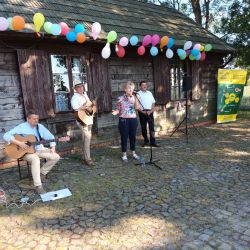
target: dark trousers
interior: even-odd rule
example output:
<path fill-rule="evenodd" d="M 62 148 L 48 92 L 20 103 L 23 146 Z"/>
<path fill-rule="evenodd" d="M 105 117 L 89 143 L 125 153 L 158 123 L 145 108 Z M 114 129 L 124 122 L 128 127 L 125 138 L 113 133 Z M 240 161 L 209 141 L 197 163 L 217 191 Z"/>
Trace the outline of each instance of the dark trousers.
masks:
<path fill-rule="evenodd" d="M 130 142 L 130 147 L 131 151 L 135 151 L 136 133 L 137 127 L 138 125 L 137 118 L 121 118 L 120 116 L 119 120 L 119 124 L 118 125 L 121 138 L 121 148 L 122 152 L 126 152 L 127 150 L 127 143 L 128 137 Z"/>
<path fill-rule="evenodd" d="M 147 123 L 149 126 L 150 138 L 150 142 L 151 144 L 155 144 L 155 136 L 154 123 L 154 119 L 153 114 L 152 112 L 149 116 L 141 113 L 139 113 L 139 117 L 141 126 L 142 134 L 145 143 L 148 143 L 149 141 L 147 133 Z"/>

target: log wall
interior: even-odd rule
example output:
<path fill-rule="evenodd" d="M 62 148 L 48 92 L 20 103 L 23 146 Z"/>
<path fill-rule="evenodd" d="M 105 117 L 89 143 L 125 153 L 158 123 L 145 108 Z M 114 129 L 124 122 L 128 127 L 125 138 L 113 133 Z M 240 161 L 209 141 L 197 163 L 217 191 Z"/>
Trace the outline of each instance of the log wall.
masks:
<path fill-rule="evenodd" d="M 18 67 L 16 52 L 12 50 L 4 49 L 0 49 L 0 159 L 3 158 L 2 148 L 4 142 L 2 137 L 4 133 L 18 124 L 24 121 L 24 115 L 23 111 L 24 109 L 22 96 L 21 89 Z"/>

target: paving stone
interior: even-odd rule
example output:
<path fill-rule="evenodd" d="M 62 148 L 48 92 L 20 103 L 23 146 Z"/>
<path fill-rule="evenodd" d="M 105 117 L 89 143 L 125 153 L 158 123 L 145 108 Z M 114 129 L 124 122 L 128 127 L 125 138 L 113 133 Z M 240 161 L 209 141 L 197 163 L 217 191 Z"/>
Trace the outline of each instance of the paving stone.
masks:
<path fill-rule="evenodd" d="M 249 121 L 241 120 L 235 123 L 214 125 L 200 128 L 206 135 L 206 139 L 202 140 L 196 136 L 190 136 L 190 144 L 186 144 L 182 134 L 171 137 L 160 138 L 161 147 L 154 151 L 156 158 L 161 159 L 162 172 L 153 167 L 140 168 L 129 162 L 126 167 L 122 166 L 119 157 L 119 150 L 107 147 L 92 150 L 92 154 L 98 164 L 92 168 L 80 168 L 81 155 L 70 155 L 68 160 L 59 161 L 60 167 L 51 171 L 50 178 L 46 184 L 46 190 L 55 190 L 69 186 L 73 196 L 46 204 L 37 202 L 33 207 L 24 207 L 20 210 L 14 208 L 7 210 L 0 207 L 1 216 L 0 225 L 0 249 L 6 250 L 15 248 L 30 249 L 82 249 L 86 250 L 117 249 L 121 250 L 168 249 L 234 250 L 245 250 L 249 248 L 250 227 L 249 222 L 250 203 L 248 190 L 249 184 L 249 160 L 250 144 L 243 140 L 250 140 Z M 0 188 L 6 189 L 7 199 L 11 200 L 20 199 L 20 189 L 9 183 L 15 183 L 19 176 L 14 173 L 6 173 L 0 176 Z M 138 148 L 138 153 L 142 155 L 148 153 L 146 149 Z M 99 174 L 105 172 L 105 177 Z"/>
<path fill-rule="evenodd" d="M 218 248 L 218 250 L 231 250 L 232 248 L 232 246 L 226 243 L 222 243 Z"/>

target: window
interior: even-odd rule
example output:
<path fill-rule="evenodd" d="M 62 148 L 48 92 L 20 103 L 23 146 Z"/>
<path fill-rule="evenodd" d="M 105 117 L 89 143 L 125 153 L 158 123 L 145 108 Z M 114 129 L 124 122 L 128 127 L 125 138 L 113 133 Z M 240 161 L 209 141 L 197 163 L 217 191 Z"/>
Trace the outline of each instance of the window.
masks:
<path fill-rule="evenodd" d="M 87 92 L 86 70 L 85 59 L 81 56 L 57 55 L 51 55 L 51 60 L 53 80 L 54 94 L 54 99 L 56 112 L 63 112 L 71 110 L 70 100 L 73 93 L 73 85 L 80 82 L 84 82 Z"/>
<path fill-rule="evenodd" d="M 171 101 L 181 100 L 184 99 L 185 95 L 185 94 L 182 90 L 182 85 L 184 73 L 190 74 L 190 68 L 188 64 L 188 62 L 179 60 L 180 59 L 173 59 L 171 60 L 170 61 L 170 97 Z"/>

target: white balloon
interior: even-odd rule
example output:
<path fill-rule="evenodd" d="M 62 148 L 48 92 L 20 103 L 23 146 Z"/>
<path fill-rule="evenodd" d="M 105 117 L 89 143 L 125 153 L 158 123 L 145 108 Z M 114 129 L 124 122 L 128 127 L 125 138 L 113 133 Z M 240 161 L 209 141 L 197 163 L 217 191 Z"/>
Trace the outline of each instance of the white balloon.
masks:
<path fill-rule="evenodd" d="M 192 46 L 192 42 L 190 41 L 186 41 L 188 42 L 185 42 L 184 46 L 184 50 L 189 50 Z"/>
<path fill-rule="evenodd" d="M 172 50 L 171 49 L 167 49 L 166 53 L 166 57 L 170 59 L 171 58 L 172 58 L 174 54 Z"/>
<path fill-rule="evenodd" d="M 96 22 L 92 24 L 92 36 L 95 41 L 99 35 L 101 31 L 101 26 L 99 22 Z"/>
<path fill-rule="evenodd" d="M 102 50 L 101 54 L 104 59 L 108 59 L 110 57 L 111 53 L 110 45 L 108 42 Z"/>

